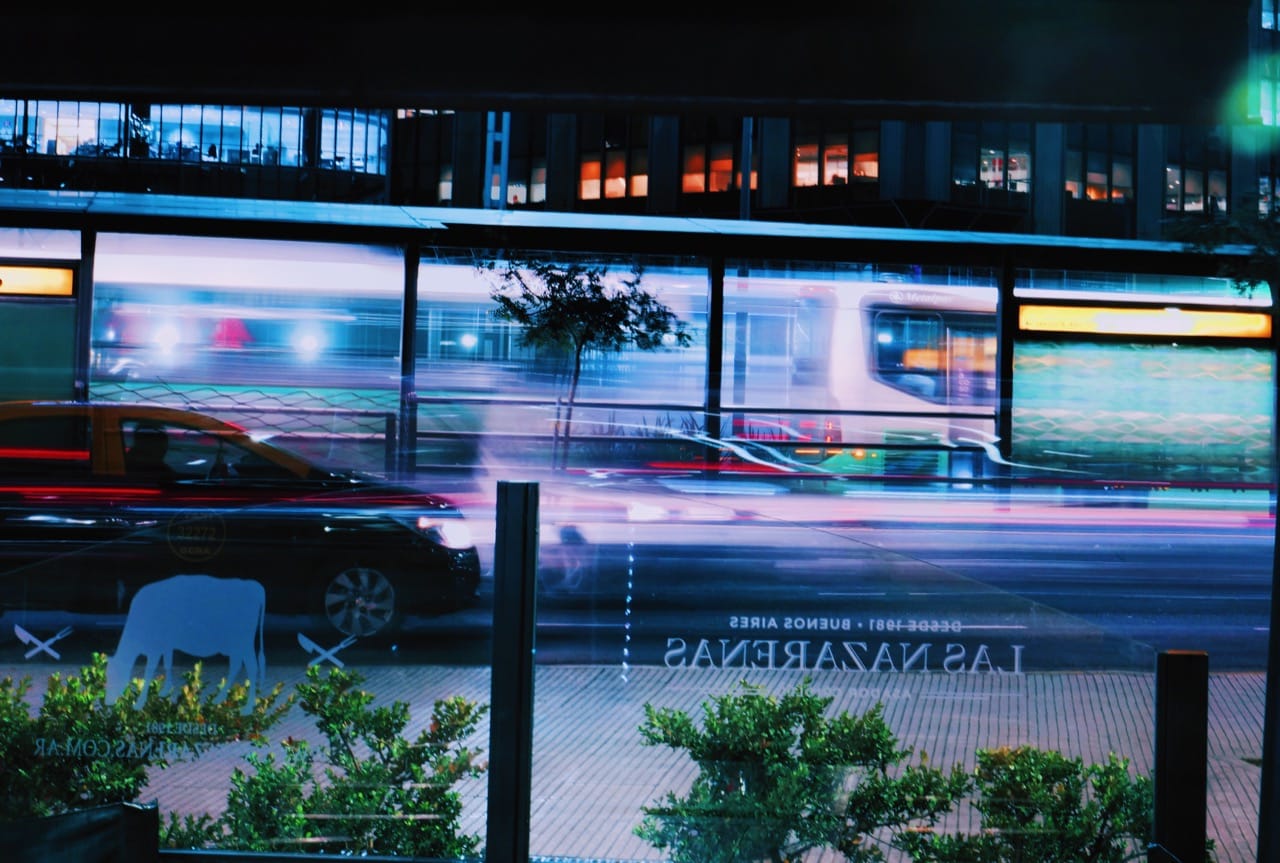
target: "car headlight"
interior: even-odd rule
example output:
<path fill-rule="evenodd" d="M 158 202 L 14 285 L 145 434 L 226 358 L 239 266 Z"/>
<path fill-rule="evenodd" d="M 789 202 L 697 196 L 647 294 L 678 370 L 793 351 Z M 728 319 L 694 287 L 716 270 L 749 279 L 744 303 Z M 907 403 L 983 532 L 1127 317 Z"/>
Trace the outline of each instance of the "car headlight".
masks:
<path fill-rule="evenodd" d="M 462 518 L 446 518 L 421 515 L 410 521 L 410 525 L 413 529 L 439 544 L 452 549 L 462 549 L 472 547 L 474 543 L 469 526 Z"/>

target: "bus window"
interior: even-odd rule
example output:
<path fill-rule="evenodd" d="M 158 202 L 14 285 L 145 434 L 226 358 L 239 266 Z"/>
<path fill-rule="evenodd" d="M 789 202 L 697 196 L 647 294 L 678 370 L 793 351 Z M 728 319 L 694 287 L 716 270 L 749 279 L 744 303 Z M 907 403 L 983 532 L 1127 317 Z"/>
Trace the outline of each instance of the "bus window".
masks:
<path fill-rule="evenodd" d="M 883 383 L 929 402 L 964 405 L 985 405 L 994 403 L 996 338 L 993 321 L 978 316 L 917 310 L 883 310 L 873 313 L 872 341 L 873 375 Z"/>

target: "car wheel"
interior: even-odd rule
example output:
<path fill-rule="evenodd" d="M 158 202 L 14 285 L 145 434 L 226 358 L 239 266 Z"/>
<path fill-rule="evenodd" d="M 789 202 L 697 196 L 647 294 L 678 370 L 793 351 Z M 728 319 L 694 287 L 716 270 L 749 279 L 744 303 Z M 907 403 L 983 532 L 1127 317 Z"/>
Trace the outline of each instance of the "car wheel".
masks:
<path fill-rule="evenodd" d="M 345 636 L 366 637 L 389 634 L 398 628 L 401 614 L 394 582 L 380 570 L 352 564 L 331 579 L 326 588 L 323 600 L 323 614 L 330 625 Z"/>

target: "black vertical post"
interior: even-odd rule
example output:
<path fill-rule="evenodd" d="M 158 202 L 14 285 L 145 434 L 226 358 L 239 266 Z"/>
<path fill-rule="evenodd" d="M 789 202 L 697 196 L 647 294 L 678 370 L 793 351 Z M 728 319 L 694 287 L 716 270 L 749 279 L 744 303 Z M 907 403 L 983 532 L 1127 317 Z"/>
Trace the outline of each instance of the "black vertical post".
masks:
<path fill-rule="evenodd" d="M 495 544 L 494 553 L 494 597 L 487 835 L 485 853 L 486 863 L 527 863 L 530 824 L 536 574 L 538 550 L 538 483 L 500 481 L 497 485 Z"/>
<path fill-rule="evenodd" d="M 1280 863 L 1280 795 L 1276 786 L 1280 781 L 1280 554 L 1273 553 L 1270 598 L 1268 643 L 1264 697 L 1264 712 L 1261 753 L 1261 771 L 1259 797 L 1257 863 Z M 1280 389 L 1280 370 L 1273 370 L 1273 386 L 1277 388 L 1272 411 L 1272 479 L 1269 508 L 1273 519 L 1277 514 L 1277 488 L 1275 482 L 1276 471 L 1280 470 Z M 1280 365 L 1280 333 L 1277 329 L 1277 316 L 1273 309 L 1271 324 L 1273 365 Z M 1274 518 L 1273 552 L 1280 548 L 1280 518 Z M 1273 277 L 1269 282 L 1273 296 L 1280 287 L 1280 281 Z"/>
<path fill-rule="evenodd" d="M 417 431 L 416 348 L 418 293 L 420 258 L 421 252 L 416 243 L 409 243 L 404 250 L 404 278 L 402 304 L 400 361 L 400 388 L 398 434 L 396 441 L 396 475 L 403 478 L 412 478 L 416 471 Z"/>
<path fill-rule="evenodd" d="M 721 387 L 723 378 L 724 292 L 725 258 L 718 254 L 713 257 L 710 267 L 707 345 L 707 357 L 704 425 L 707 438 L 712 445 L 706 446 L 702 454 L 706 468 L 718 467 L 720 453 L 714 445 L 719 443 L 723 433 L 721 409 L 722 403 Z"/>
<path fill-rule="evenodd" d="M 1155 720 L 1153 845 L 1148 855 L 1148 863 L 1198 863 L 1205 859 L 1207 800 L 1208 657 L 1206 652 L 1173 650 L 1160 653 L 1157 658 Z"/>

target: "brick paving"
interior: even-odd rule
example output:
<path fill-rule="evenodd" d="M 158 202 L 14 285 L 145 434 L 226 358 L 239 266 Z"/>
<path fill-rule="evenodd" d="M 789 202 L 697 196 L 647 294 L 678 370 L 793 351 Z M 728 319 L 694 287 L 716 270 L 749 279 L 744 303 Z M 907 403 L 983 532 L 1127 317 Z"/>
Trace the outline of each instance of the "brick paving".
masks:
<path fill-rule="evenodd" d="M 734 690 L 743 670 L 602 666 L 538 666 L 534 690 L 535 706 L 529 848 L 532 859 L 546 861 L 660 861 L 664 857 L 633 834 L 644 805 L 655 803 L 668 791 L 685 792 L 695 766 L 682 752 L 641 745 L 639 731 L 645 703 L 686 710 L 698 718 L 703 700 Z M 854 674 L 836 671 L 813 671 L 813 690 L 834 699 L 832 710 L 859 713 L 881 701 L 887 723 L 903 745 L 925 752 L 933 765 L 973 764 L 976 749 L 1027 743 L 1099 764 L 1112 752 L 1130 759 L 1133 771 L 1150 775 L 1153 766 L 1155 674 L 1119 672 L 996 674 Z M 1261 755 L 1265 675 L 1261 673 L 1216 673 L 1209 683 L 1207 835 L 1216 842 L 1218 863 L 1248 863 L 1255 860 L 1260 769 L 1246 760 Z M 365 687 L 382 699 L 410 702 L 415 722 L 426 719 L 429 701 L 455 694 L 487 703 L 491 700 L 487 668 L 429 667 L 368 668 Z M 220 812 L 231 768 L 241 764 L 243 752 L 228 746 L 216 755 L 156 772 L 145 798 L 158 800 L 161 812 Z M 484 837 L 487 782 L 483 778 L 463 785 L 465 830 Z M 788 690 L 800 680 L 795 672 L 752 670 L 748 679 L 775 693 Z M 316 736 L 304 717 L 291 715 L 275 735 Z M 472 742 L 489 751 L 487 722 Z M 812 854 L 809 863 L 839 860 L 838 856 Z M 969 831 L 973 824 L 948 823 Z"/>

